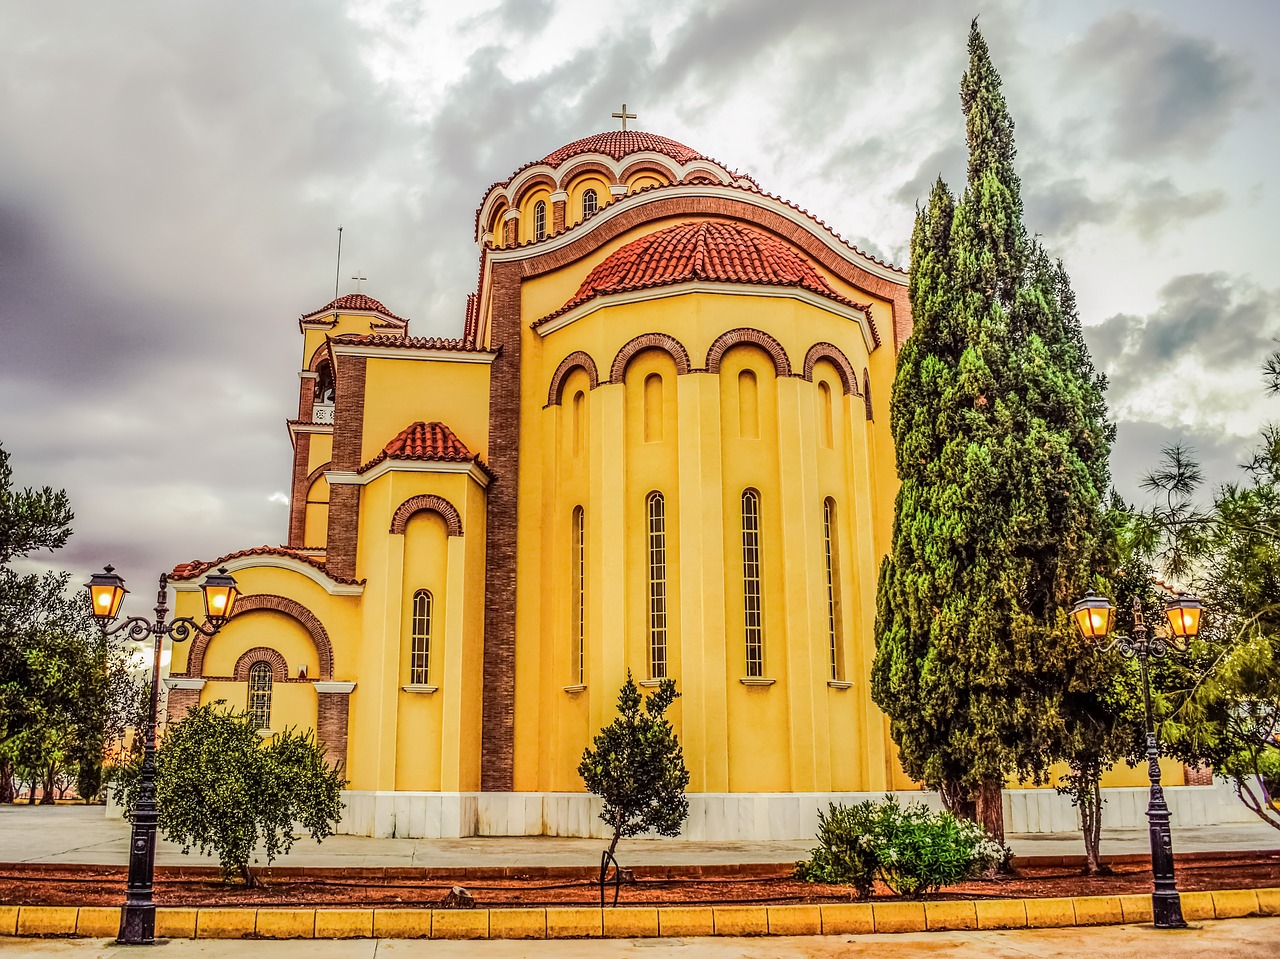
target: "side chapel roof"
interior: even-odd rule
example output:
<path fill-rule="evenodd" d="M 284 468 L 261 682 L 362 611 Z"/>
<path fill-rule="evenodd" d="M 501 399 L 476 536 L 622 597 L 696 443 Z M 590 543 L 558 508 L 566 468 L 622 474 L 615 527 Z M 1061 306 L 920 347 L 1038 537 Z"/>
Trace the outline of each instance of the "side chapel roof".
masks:
<path fill-rule="evenodd" d="M 359 468 L 357 472 L 364 473 L 385 460 L 429 461 L 444 462 L 474 462 L 487 473 L 487 468 L 478 455 L 471 452 L 446 424 L 434 421 L 429 423 L 419 421 L 411 424 L 390 440 L 379 454 Z"/>
<path fill-rule="evenodd" d="M 393 313 L 378 300 L 363 293 L 352 293 L 338 297 L 322 308 L 313 312 L 302 315 L 301 319 L 302 323 L 335 312 L 372 312 L 386 317 L 399 323 L 407 323 L 408 320 Z"/>

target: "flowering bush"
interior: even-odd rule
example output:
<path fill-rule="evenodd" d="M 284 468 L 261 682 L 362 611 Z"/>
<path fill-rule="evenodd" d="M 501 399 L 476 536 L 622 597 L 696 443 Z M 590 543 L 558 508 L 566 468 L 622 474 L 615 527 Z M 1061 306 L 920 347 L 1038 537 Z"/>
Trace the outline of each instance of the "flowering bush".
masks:
<path fill-rule="evenodd" d="M 818 846 L 812 850 L 810 859 L 797 864 L 796 876 L 806 881 L 851 885 L 859 898 L 871 895 L 874 879 L 879 878 L 896 894 L 913 899 L 943 887 L 970 879 L 1006 859 L 1008 851 L 989 837 L 980 826 L 945 812 L 934 812 L 919 802 L 902 807 L 894 796 L 887 796 L 880 802 L 868 800 L 850 807 L 832 804 L 827 814 L 819 813 Z"/>

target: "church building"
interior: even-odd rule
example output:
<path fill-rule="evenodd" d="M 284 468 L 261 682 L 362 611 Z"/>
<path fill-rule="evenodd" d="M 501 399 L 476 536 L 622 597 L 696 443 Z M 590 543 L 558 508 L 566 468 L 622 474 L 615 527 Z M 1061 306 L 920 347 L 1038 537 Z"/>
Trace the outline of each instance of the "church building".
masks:
<path fill-rule="evenodd" d="M 576 770 L 585 746 L 616 713 L 617 692 L 629 673 L 645 688 L 673 678 L 681 695 L 671 712 L 691 775 L 689 839 L 812 837 L 817 809 L 854 794 L 916 788 L 899 770 L 886 720 L 869 696 L 877 571 L 889 547 L 897 483 L 888 407 L 897 351 L 911 330 L 906 273 L 854 248 L 813 215 L 762 190 L 751 178 L 664 136 L 627 129 L 582 138 L 524 166 L 486 191 L 475 216 L 479 277 L 452 338 L 416 336 L 412 322 L 365 293 L 348 294 L 302 316 L 298 411 L 287 423 L 293 450 L 288 542 L 176 567 L 177 615 L 195 615 L 204 573 L 225 565 L 244 593 L 223 631 L 173 648 L 167 716 L 219 699 L 250 711 L 264 731 L 309 726 L 349 779 L 343 832 L 380 836 L 597 835 L 604 828 Z"/>

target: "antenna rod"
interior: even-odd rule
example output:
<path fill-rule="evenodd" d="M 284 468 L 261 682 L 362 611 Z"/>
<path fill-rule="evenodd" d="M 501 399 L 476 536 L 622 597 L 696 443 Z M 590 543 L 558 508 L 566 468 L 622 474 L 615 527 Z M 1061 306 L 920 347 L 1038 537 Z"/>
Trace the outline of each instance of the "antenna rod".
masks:
<path fill-rule="evenodd" d="M 343 227 L 339 224 L 338 231 L 337 258 L 337 264 L 335 272 L 335 284 L 334 299 L 338 298 L 341 256 L 342 235 Z"/>

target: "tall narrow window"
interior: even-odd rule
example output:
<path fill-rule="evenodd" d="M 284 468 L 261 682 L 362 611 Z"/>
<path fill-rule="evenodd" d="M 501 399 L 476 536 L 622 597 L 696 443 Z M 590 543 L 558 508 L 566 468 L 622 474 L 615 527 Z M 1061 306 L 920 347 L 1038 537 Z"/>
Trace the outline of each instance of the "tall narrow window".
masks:
<path fill-rule="evenodd" d="M 652 491 L 647 498 L 648 532 L 649 668 L 650 678 L 659 679 L 666 677 L 668 664 L 667 631 L 667 572 L 665 526 L 665 503 L 661 493 Z"/>
<path fill-rule="evenodd" d="M 739 428 L 740 436 L 744 438 L 759 438 L 758 400 L 758 385 L 756 376 L 753 371 L 743 369 L 738 376 L 739 420 Z"/>
<path fill-rule="evenodd" d="M 586 425 L 585 420 L 585 394 L 581 391 L 577 391 L 573 398 L 572 407 L 573 451 L 574 457 L 579 456 L 584 452 L 585 446 Z"/>
<path fill-rule="evenodd" d="M 270 728 L 271 703 L 273 680 L 272 667 L 268 662 L 258 661 L 251 666 L 248 673 L 248 712 L 256 729 L 265 730 Z"/>
<path fill-rule="evenodd" d="M 596 190 L 588 188 L 584 193 L 582 199 L 582 214 L 584 218 L 596 212 L 598 208 L 598 195 Z"/>
<path fill-rule="evenodd" d="M 864 367 L 863 376 L 863 386 L 865 410 L 866 420 L 873 420 L 873 409 L 871 391 L 871 387 L 868 370 Z"/>
<path fill-rule="evenodd" d="M 585 519 L 583 507 L 579 506 L 573 509 L 573 598 L 574 612 L 573 627 L 575 642 L 573 673 L 576 677 L 575 682 L 580 685 L 585 682 Z"/>
<path fill-rule="evenodd" d="M 413 599 L 411 626 L 410 683 L 414 685 L 429 685 L 430 650 L 432 617 L 432 594 L 423 588 L 415 592 Z"/>
<path fill-rule="evenodd" d="M 744 630 L 747 677 L 763 677 L 763 628 L 761 602 L 761 570 L 759 493 L 748 488 L 742 495 L 742 542 L 743 564 Z"/>
<path fill-rule="evenodd" d="M 824 532 L 825 566 L 827 589 L 828 624 L 830 650 L 830 668 L 832 681 L 843 681 L 845 672 L 842 636 L 842 618 L 840 596 L 840 577 L 837 542 L 836 511 L 834 499 L 828 498 L 824 502 Z"/>
<path fill-rule="evenodd" d="M 662 378 L 657 372 L 647 376 L 644 381 L 644 442 L 657 442 L 663 439 L 663 383 Z"/>
<path fill-rule="evenodd" d="M 833 415 L 831 389 L 825 381 L 819 381 L 818 385 L 821 438 L 822 447 L 833 448 L 834 444 Z"/>
<path fill-rule="evenodd" d="M 534 231 L 536 240 L 543 240 L 546 236 L 546 203 L 543 201 L 539 201 L 535 204 L 534 211 Z"/>

